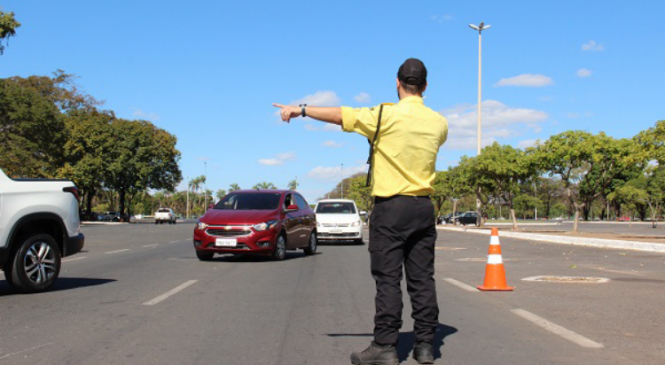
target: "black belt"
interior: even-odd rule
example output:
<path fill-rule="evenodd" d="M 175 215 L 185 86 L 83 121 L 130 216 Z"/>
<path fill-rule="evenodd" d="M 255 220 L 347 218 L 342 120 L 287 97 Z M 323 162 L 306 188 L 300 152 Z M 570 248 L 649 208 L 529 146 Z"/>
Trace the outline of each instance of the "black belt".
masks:
<path fill-rule="evenodd" d="M 377 197 L 379 196 L 374 197 L 375 203 L 379 203 L 387 201 L 394 199 L 401 198 L 423 199 L 430 199 L 430 195 L 424 196 L 420 196 L 400 195 L 393 195 L 395 196 L 385 197 Z"/>

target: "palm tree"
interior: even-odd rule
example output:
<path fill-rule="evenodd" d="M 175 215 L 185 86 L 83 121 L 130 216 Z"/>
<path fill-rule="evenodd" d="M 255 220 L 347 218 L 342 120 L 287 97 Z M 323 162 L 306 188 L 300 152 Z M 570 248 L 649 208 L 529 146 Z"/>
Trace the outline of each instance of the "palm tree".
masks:
<path fill-rule="evenodd" d="M 218 190 L 216 194 L 218 200 L 222 200 L 226 195 L 226 191 L 223 189 L 218 189 Z"/>
<path fill-rule="evenodd" d="M 241 187 L 236 183 L 232 183 L 229 188 L 229 193 L 237 190 L 241 190 Z"/>
<path fill-rule="evenodd" d="M 254 185 L 253 189 L 276 189 L 275 185 L 264 181 L 255 185 Z"/>

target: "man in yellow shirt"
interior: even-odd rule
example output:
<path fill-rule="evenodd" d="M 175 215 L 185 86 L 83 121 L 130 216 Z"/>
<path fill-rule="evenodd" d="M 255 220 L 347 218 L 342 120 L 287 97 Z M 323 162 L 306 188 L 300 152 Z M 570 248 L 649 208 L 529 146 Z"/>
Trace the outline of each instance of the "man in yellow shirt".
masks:
<path fill-rule="evenodd" d="M 366 350 L 351 354 L 351 363 L 361 365 L 381 364 L 391 365 L 399 363 L 396 350 L 403 306 L 400 283 L 404 266 L 413 311 L 415 344 L 413 356 L 421 365 L 434 363 L 432 344 L 439 314 L 434 277 L 434 245 L 437 237 L 434 208 L 429 196 L 434 192 L 432 185 L 435 175 L 435 165 L 439 148 L 447 140 L 448 124 L 444 117 L 424 105 L 422 95 L 427 87 L 427 71 L 422 61 L 412 58 L 405 61 L 398 70 L 397 90 L 400 101 L 396 104 L 386 104 L 372 108 L 326 107 L 273 105 L 281 109 L 281 118 L 286 121 L 298 116 L 307 116 L 325 122 L 341 125 L 344 131 L 358 133 L 368 138 L 373 147 L 370 171 L 375 206 L 371 216 L 369 248 L 371 260 L 371 271 L 377 287 L 374 340 Z"/>

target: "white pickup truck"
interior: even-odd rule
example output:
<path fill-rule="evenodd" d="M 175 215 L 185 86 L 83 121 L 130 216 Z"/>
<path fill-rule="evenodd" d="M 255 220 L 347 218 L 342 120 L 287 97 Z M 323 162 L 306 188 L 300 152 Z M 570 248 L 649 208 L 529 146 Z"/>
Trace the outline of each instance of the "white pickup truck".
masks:
<path fill-rule="evenodd" d="M 177 218 L 174 212 L 171 208 L 159 208 L 155 214 L 155 224 L 162 224 L 166 222 L 170 224 L 176 224 Z"/>
<path fill-rule="evenodd" d="M 30 293 L 48 290 L 55 282 L 59 274 L 61 266 L 61 258 L 79 252 L 84 244 L 84 236 L 80 230 L 78 191 L 72 181 L 44 179 L 10 179 L 0 169 L 0 266 L 4 272 L 6 282 L 20 292 Z"/>

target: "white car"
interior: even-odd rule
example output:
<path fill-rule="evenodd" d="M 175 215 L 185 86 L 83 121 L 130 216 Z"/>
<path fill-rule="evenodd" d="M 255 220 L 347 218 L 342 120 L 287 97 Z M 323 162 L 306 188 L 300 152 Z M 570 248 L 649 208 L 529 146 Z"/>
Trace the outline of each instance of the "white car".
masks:
<path fill-rule="evenodd" d="M 71 181 L 46 179 L 10 179 L 0 169 L 0 268 L 4 269 L 5 282 L 20 292 L 31 293 L 48 290 L 55 282 L 59 275 L 62 263 L 61 258 L 80 252 L 84 245 L 85 238 L 80 229 L 78 190 Z"/>
<path fill-rule="evenodd" d="M 362 222 L 356 205 L 353 200 L 335 199 L 326 199 L 318 202 L 315 208 L 317 227 L 317 236 L 318 240 L 351 240 L 358 244 L 363 244 L 362 233 Z"/>
<path fill-rule="evenodd" d="M 155 214 L 155 224 L 162 224 L 166 222 L 170 224 L 176 224 L 176 216 L 174 212 L 171 208 L 159 208 L 157 212 Z"/>

